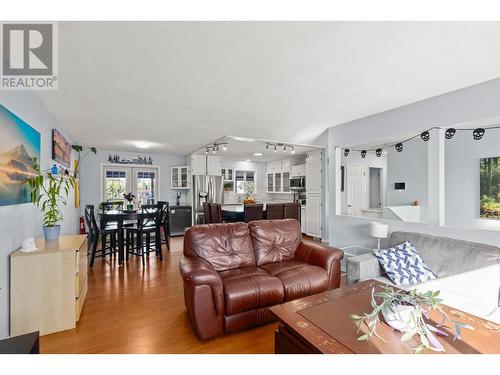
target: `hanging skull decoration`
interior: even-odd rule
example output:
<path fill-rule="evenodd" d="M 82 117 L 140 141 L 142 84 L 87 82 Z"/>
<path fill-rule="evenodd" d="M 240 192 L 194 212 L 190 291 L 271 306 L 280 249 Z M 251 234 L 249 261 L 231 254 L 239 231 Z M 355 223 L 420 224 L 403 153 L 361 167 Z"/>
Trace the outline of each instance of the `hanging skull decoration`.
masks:
<path fill-rule="evenodd" d="M 401 152 L 403 149 L 403 144 L 401 143 L 399 143 L 395 145 L 396 150 L 399 152 Z"/>
<path fill-rule="evenodd" d="M 480 140 L 483 136 L 485 132 L 485 129 L 483 128 L 478 128 L 473 131 L 473 136 L 474 140 Z"/>
<path fill-rule="evenodd" d="M 421 137 L 423 141 L 427 142 L 430 138 L 430 134 L 429 131 L 425 131 L 421 133 Z"/>
<path fill-rule="evenodd" d="M 349 154 L 350 150 L 349 149 L 345 149 L 344 151 L 344 155 L 346 158 Z"/>
<path fill-rule="evenodd" d="M 450 128 L 445 131 L 445 138 L 448 139 L 452 139 L 456 132 L 456 129 L 452 128 Z"/>
<path fill-rule="evenodd" d="M 361 157 L 364 158 L 366 157 L 367 151 L 366 150 L 362 150 L 361 153 Z"/>
<path fill-rule="evenodd" d="M 382 155 L 382 149 L 380 148 L 376 150 L 376 156 L 379 157 Z"/>

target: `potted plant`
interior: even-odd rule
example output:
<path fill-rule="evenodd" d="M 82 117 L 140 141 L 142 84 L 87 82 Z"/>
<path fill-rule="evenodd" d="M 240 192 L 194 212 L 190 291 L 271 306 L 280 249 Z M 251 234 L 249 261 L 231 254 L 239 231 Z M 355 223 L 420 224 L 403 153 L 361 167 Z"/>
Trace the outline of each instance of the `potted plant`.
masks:
<path fill-rule="evenodd" d="M 368 333 L 358 337 L 358 341 L 368 341 L 373 335 L 385 342 L 385 340 L 375 331 L 381 315 L 386 323 L 393 328 L 404 333 L 400 341 L 407 341 L 417 335 L 421 343 L 414 350 L 416 354 L 427 348 L 433 351 L 444 351 L 443 347 L 434 334 L 444 336 L 449 334 L 442 329 L 448 322 L 454 335 L 454 340 L 461 339 L 461 328 L 474 329 L 470 325 L 450 319 L 442 308 L 439 296 L 440 291 L 428 291 L 424 293 L 418 293 L 416 289 L 410 290 L 397 290 L 387 285 L 382 292 L 375 292 L 375 288 L 372 289 L 371 303 L 373 310 L 360 316 L 351 313 L 350 317 L 357 322 L 358 333 L 364 323 L 368 326 Z M 430 310 L 437 310 L 442 317 L 441 323 L 433 325 L 429 317 Z M 376 298 L 382 301 L 379 305 Z"/>
<path fill-rule="evenodd" d="M 27 181 L 31 189 L 31 201 L 38 207 L 40 207 L 43 215 L 43 227 L 44 235 L 46 240 L 57 240 L 60 233 L 60 222 L 64 219 L 60 207 L 67 204 L 66 199 L 68 196 L 70 188 L 73 188 L 75 184 L 75 179 L 74 175 L 70 174 L 69 170 L 59 170 L 54 166 L 49 170 L 41 171 L 37 161 L 35 158 L 34 167 L 37 172 L 35 176 L 31 177 Z"/>
<path fill-rule="evenodd" d="M 123 194 L 124 199 L 127 200 L 128 204 L 127 205 L 127 210 L 129 211 L 133 210 L 133 202 L 135 198 L 135 195 L 131 192 Z"/>

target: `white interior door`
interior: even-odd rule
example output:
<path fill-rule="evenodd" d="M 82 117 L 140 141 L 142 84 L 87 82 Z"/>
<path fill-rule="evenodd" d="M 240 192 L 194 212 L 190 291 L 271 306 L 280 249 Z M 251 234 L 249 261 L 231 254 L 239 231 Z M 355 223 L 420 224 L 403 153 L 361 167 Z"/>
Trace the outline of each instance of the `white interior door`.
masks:
<path fill-rule="evenodd" d="M 348 215 L 357 216 L 361 216 L 361 209 L 365 209 L 368 208 L 368 167 L 366 166 L 347 164 L 347 179 L 346 183 L 347 213 Z"/>

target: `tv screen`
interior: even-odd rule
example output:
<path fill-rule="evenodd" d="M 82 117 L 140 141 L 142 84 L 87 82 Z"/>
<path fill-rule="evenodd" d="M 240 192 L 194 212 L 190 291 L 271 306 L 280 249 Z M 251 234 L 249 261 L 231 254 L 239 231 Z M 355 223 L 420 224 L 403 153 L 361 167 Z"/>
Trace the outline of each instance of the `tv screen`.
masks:
<path fill-rule="evenodd" d="M 485 218 L 500 219 L 500 157 L 494 157 L 492 158 L 484 158 L 480 159 L 480 217 Z"/>

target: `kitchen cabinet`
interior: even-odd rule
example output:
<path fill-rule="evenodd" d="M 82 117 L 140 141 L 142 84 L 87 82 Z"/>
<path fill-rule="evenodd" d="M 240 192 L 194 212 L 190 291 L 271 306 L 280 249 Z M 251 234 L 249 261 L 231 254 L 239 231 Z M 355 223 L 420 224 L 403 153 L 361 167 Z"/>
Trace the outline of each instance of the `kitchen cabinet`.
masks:
<path fill-rule="evenodd" d="M 306 162 L 305 166 L 306 172 L 306 234 L 318 238 L 322 238 L 323 226 L 323 173 L 324 167 L 323 150 L 319 150 L 306 153 Z"/>
<path fill-rule="evenodd" d="M 222 176 L 224 181 L 233 181 L 233 169 L 231 168 L 222 168 L 221 171 Z"/>
<path fill-rule="evenodd" d="M 190 189 L 189 167 L 187 166 L 176 166 L 171 168 L 171 189 Z"/>
<path fill-rule="evenodd" d="M 270 193 L 274 192 L 274 174 L 272 173 L 268 173 L 267 176 L 267 192 Z"/>
<path fill-rule="evenodd" d="M 221 176 L 221 158 L 220 156 L 206 155 L 207 159 L 207 165 L 206 174 L 208 175 Z"/>
<path fill-rule="evenodd" d="M 307 195 L 306 202 L 307 200 L 306 213 L 306 224 L 305 228 L 306 230 L 306 234 L 312 237 L 321 238 L 322 236 L 322 204 L 320 195 Z"/>
<path fill-rule="evenodd" d="M 291 177 L 302 177 L 306 176 L 306 165 L 304 164 L 300 165 L 297 165 L 291 166 Z"/>
<path fill-rule="evenodd" d="M 306 153 L 306 193 L 313 194 L 322 194 L 323 167 L 322 150 Z"/>
<path fill-rule="evenodd" d="M 276 172 L 275 174 L 274 172 L 274 184 L 275 184 L 274 188 L 275 188 L 274 192 L 280 192 L 282 191 L 282 187 L 281 180 L 282 175 L 280 172 Z"/>
<path fill-rule="evenodd" d="M 271 161 L 267 163 L 267 193 L 290 193 L 290 181 L 291 159 L 284 159 L 280 160 Z"/>
<path fill-rule="evenodd" d="M 285 192 L 290 192 L 290 172 L 283 172 L 282 175 L 282 183 L 283 187 L 282 191 Z"/>
<path fill-rule="evenodd" d="M 190 169 L 191 175 L 214 175 L 219 176 L 222 174 L 221 167 L 221 160 L 220 156 L 208 155 L 191 155 L 190 162 Z"/>

